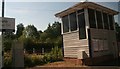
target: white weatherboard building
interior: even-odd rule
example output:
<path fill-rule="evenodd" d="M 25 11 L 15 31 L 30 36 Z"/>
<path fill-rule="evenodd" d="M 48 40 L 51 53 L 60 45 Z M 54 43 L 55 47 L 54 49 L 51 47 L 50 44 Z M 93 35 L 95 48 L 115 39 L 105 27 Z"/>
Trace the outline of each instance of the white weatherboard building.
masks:
<path fill-rule="evenodd" d="M 64 57 L 66 58 L 89 59 L 89 58 L 93 60 L 94 59 L 98 59 L 98 61 L 100 57 L 103 58 L 104 56 L 104 59 L 101 60 L 104 60 L 105 58 L 106 57 L 112 57 L 116 58 L 118 54 L 118 52 L 116 38 L 115 26 L 114 15 L 117 15 L 118 13 L 118 12 L 111 9 L 95 3 L 91 2 L 81 2 L 63 11 L 56 14 L 54 15 L 57 17 L 61 18 L 62 22 L 61 26 L 62 26 L 61 30 L 62 30 L 63 39 Z"/>

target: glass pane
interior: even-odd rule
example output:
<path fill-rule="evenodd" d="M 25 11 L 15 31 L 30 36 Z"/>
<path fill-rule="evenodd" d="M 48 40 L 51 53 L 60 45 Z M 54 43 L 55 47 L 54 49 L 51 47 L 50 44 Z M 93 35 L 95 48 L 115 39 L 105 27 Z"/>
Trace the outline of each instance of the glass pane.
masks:
<path fill-rule="evenodd" d="M 104 40 L 104 45 L 103 49 L 106 50 L 110 49 L 108 47 L 108 41 L 106 40 Z"/>
<path fill-rule="evenodd" d="M 100 40 L 98 41 L 99 43 L 99 51 L 104 50 L 103 48 L 104 42 L 104 40 Z"/>
<path fill-rule="evenodd" d="M 92 39 L 92 41 L 93 51 L 99 51 L 98 42 L 98 40 L 96 39 Z"/>
<path fill-rule="evenodd" d="M 77 21 L 76 16 L 76 12 L 72 13 L 68 16 L 70 16 L 70 25 L 71 31 L 77 30 Z"/>
<path fill-rule="evenodd" d="M 63 33 L 68 32 L 69 32 L 69 25 L 68 16 L 64 16 L 62 19 L 63 25 Z"/>
<path fill-rule="evenodd" d="M 110 29 L 113 30 L 114 30 L 113 21 L 113 16 L 111 15 L 109 15 L 109 19 Z"/>
<path fill-rule="evenodd" d="M 95 18 L 95 14 L 94 10 L 90 9 L 88 9 L 89 20 L 90 28 L 96 28 L 96 23 Z"/>
<path fill-rule="evenodd" d="M 100 11 L 96 11 L 97 24 L 98 28 L 99 29 L 103 29 L 102 18 L 101 12 Z"/>
<path fill-rule="evenodd" d="M 86 33 L 85 22 L 84 13 L 83 13 L 79 15 L 78 14 L 78 18 L 79 30 L 79 39 L 86 39 Z"/>
<path fill-rule="evenodd" d="M 109 29 L 108 18 L 107 14 L 105 13 L 103 13 L 103 15 L 104 27 L 105 29 Z"/>
<path fill-rule="evenodd" d="M 82 10 L 78 10 L 77 13 L 81 13 L 84 12 L 84 9 L 80 9 Z"/>

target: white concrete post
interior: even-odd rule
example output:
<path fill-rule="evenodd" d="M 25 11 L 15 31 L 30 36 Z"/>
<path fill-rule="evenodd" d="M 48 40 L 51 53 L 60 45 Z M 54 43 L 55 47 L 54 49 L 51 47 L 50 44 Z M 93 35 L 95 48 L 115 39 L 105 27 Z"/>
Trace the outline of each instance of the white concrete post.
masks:
<path fill-rule="evenodd" d="M 14 41 L 12 45 L 12 56 L 13 58 L 12 59 L 13 67 L 16 67 L 14 68 L 19 67 L 24 67 L 24 55 L 23 42 L 18 41 Z"/>

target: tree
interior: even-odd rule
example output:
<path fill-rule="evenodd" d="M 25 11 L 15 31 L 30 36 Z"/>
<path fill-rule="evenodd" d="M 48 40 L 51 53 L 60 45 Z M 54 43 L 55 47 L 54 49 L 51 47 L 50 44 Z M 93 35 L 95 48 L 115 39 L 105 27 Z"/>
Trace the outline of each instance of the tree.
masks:
<path fill-rule="evenodd" d="M 50 35 L 48 36 L 51 38 L 56 38 L 56 37 L 61 35 L 61 24 L 58 22 L 54 22 L 51 27 L 49 23 L 48 26 L 48 28 L 43 32 L 45 32 Z"/>
<path fill-rule="evenodd" d="M 61 24 L 58 22 L 54 22 L 52 26 L 52 29 L 55 37 L 60 36 L 61 36 Z"/>
<path fill-rule="evenodd" d="M 40 41 L 45 42 L 48 37 L 46 36 L 49 35 L 45 32 L 43 32 L 40 37 Z"/>
<path fill-rule="evenodd" d="M 35 39 L 33 40 L 39 39 L 39 34 L 35 26 L 33 25 L 29 25 L 24 29 L 23 34 L 24 38 L 31 38 L 32 40 Z"/>
<path fill-rule="evenodd" d="M 117 41 L 120 41 L 120 27 L 118 23 L 115 23 L 116 33 Z"/>
<path fill-rule="evenodd" d="M 50 23 L 49 23 L 47 28 L 41 35 L 41 39 L 45 41 L 46 42 L 55 43 L 57 38 L 60 36 L 61 36 L 61 24 L 58 22 L 54 22 L 51 27 Z"/>
<path fill-rule="evenodd" d="M 15 38 L 15 37 L 14 33 L 10 31 L 5 31 L 7 32 L 3 32 L 2 35 L 2 40 L 3 38 L 2 42 L 4 49 L 5 52 L 10 51 L 12 46 L 12 42 Z"/>
<path fill-rule="evenodd" d="M 46 37 L 49 38 L 53 38 L 54 36 L 53 35 L 53 31 L 51 26 L 49 22 L 47 29 L 43 32 L 47 33 Z"/>
<path fill-rule="evenodd" d="M 39 37 L 39 41 L 41 41 L 41 37 L 43 32 L 40 30 L 38 31 Z"/>
<path fill-rule="evenodd" d="M 24 29 L 24 25 L 21 23 L 17 25 L 17 29 L 16 36 L 18 38 L 21 36 Z"/>

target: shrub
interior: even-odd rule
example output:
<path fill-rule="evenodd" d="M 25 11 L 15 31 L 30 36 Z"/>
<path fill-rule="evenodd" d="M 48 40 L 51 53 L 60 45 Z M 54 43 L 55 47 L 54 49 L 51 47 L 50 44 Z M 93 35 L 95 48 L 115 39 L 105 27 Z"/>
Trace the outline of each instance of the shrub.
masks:
<path fill-rule="evenodd" d="M 11 53 L 4 53 L 4 67 L 11 67 L 12 65 L 12 57 Z"/>
<path fill-rule="evenodd" d="M 52 62 L 57 61 L 59 61 L 63 59 L 62 51 L 60 47 L 59 49 L 57 45 L 56 47 L 53 48 L 50 54 L 51 54 L 52 60 Z"/>
<path fill-rule="evenodd" d="M 42 55 L 31 54 L 31 55 L 26 54 L 25 57 L 25 66 L 27 67 L 31 67 L 36 65 L 40 65 L 44 64 L 43 57 Z"/>
<path fill-rule="evenodd" d="M 44 56 L 44 60 L 47 62 L 53 62 L 63 60 L 62 50 L 56 46 L 57 47 L 52 48 L 52 51 L 50 53 L 46 53 Z"/>
<path fill-rule="evenodd" d="M 29 54 L 25 54 L 24 59 L 25 68 L 26 67 L 32 67 L 37 65 L 41 65 L 52 62 L 59 61 L 63 59 L 62 52 L 62 50 L 56 46 L 57 47 L 52 48 L 52 51 L 48 53 L 46 53 L 43 55 Z M 7 67 L 11 67 L 12 65 L 12 54 L 8 52 L 5 52 L 4 57 L 4 66 Z"/>
<path fill-rule="evenodd" d="M 26 54 L 25 57 L 25 65 L 26 67 L 30 67 L 38 65 L 42 65 L 48 63 L 57 61 L 61 61 L 63 58 L 62 54 L 62 50 L 56 46 L 57 47 L 54 47 L 50 53 L 46 53 L 43 55 L 42 55 L 30 54 L 32 55 L 28 54 L 30 55 Z"/>

